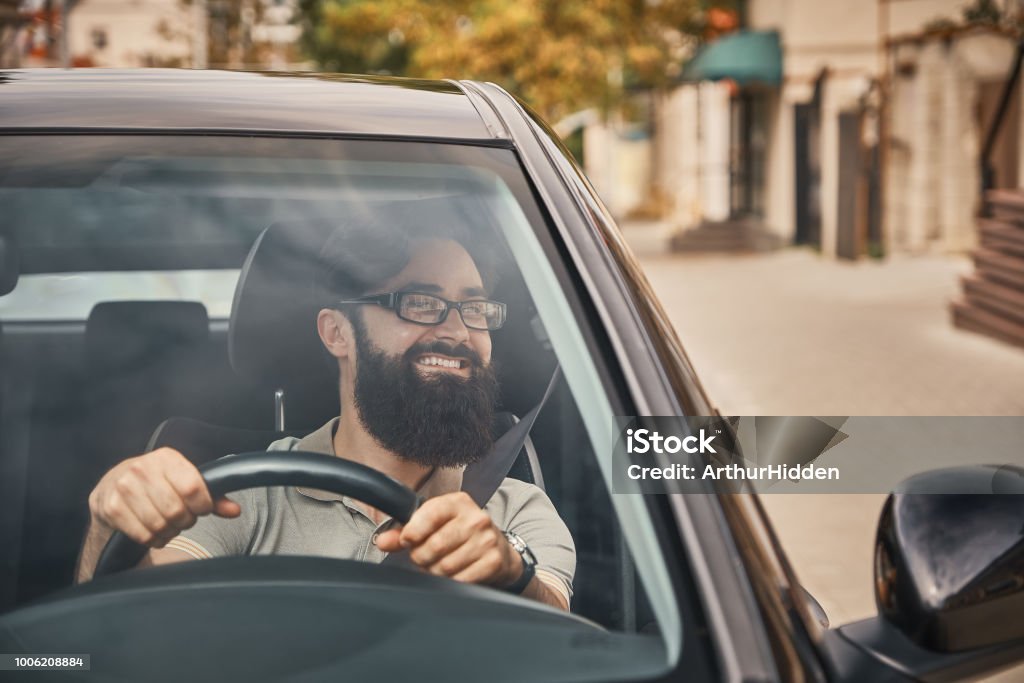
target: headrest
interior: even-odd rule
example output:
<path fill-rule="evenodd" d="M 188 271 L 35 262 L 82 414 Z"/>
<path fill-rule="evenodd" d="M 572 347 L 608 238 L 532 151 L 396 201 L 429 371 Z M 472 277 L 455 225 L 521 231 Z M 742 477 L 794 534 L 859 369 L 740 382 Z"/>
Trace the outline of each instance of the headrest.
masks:
<path fill-rule="evenodd" d="M 16 287 L 19 275 L 19 253 L 12 236 L 0 230 L 0 297 L 9 293 Z"/>
<path fill-rule="evenodd" d="M 231 365 L 239 375 L 276 388 L 308 386 L 309 382 L 322 382 L 331 375 L 316 328 L 316 318 L 319 308 L 314 292 L 315 279 L 321 251 L 334 227 L 326 223 L 307 222 L 303 223 L 275 223 L 261 234 L 251 249 L 242 268 L 233 299 L 228 340 Z"/>
<path fill-rule="evenodd" d="M 98 303 L 92 308 L 86 325 L 85 346 L 90 369 L 101 371 L 134 367 L 148 367 L 153 365 L 155 357 L 205 342 L 209 336 L 209 320 L 203 303 L 184 301 L 112 301 Z"/>

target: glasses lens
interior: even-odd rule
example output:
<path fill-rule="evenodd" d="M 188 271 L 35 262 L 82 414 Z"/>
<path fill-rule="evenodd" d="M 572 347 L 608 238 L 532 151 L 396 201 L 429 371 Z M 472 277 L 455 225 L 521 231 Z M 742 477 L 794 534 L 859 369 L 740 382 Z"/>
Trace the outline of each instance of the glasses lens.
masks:
<path fill-rule="evenodd" d="M 399 317 L 414 322 L 424 324 L 438 324 L 444 319 L 448 304 L 444 299 L 426 294 L 406 293 L 401 295 L 398 310 Z M 491 301 L 470 301 L 461 303 L 461 318 L 468 328 L 482 330 L 496 330 L 505 323 L 505 308 L 503 304 Z"/>
<path fill-rule="evenodd" d="M 504 308 L 500 303 L 488 301 L 471 301 L 462 303 L 461 309 L 463 320 L 467 327 L 483 330 L 495 330 L 501 327 L 504 321 Z"/>
<path fill-rule="evenodd" d="M 431 324 L 439 322 L 444 315 L 447 308 L 445 301 L 433 296 L 418 294 L 404 294 L 401 298 L 398 313 L 400 317 L 414 322 Z"/>

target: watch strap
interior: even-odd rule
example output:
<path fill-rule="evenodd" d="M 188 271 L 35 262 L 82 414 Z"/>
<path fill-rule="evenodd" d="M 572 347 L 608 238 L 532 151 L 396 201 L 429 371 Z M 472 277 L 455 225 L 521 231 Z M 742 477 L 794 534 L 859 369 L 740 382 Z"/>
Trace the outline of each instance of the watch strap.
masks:
<path fill-rule="evenodd" d="M 521 594 L 526 588 L 532 580 L 536 572 L 535 568 L 536 562 L 532 552 L 526 544 L 524 540 L 516 534 L 506 531 L 505 535 L 510 544 L 520 557 L 522 562 L 522 572 L 519 578 L 511 584 L 505 587 L 506 591 L 516 594 Z"/>
<path fill-rule="evenodd" d="M 506 591 L 516 594 L 521 594 L 526 588 L 532 580 L 535 575 L 535 566 L 527 561 L 520 555 L 522 563 L 522 572 L 519 578 L 511 584 L 505 587 Z"/>

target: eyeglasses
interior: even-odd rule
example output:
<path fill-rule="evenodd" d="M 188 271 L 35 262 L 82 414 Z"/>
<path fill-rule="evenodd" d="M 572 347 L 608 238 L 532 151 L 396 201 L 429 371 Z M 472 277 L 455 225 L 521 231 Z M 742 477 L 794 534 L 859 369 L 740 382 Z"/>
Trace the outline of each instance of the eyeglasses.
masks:
<path fill-rule="evenodd" d="M 394 310 L 399 318 L 414 323 L 424 325 L 439 325 L 447 319 L 450 310 L 457 309 L 466 328 L 491 331 L 501 328 L 506 320 L 506 304 L 488 300 L 473 300 L 458 302 L 450 301 L 434 295 L 415 292 L 393 292 L 361 297 L 356 299 L 339 301 L 339 305 L 354 304 L 373 304 Z"/>

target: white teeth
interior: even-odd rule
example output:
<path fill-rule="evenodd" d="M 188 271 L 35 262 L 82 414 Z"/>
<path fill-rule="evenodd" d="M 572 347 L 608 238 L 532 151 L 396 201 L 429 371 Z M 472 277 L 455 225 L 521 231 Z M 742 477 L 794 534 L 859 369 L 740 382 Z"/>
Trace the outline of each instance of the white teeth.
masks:
<path fill-rule="evenodd" d="M 420 363 L 427 366 L 439 366 L 456 369 L 461 368 L 461 360 L 452 360 L 431 356 L 420 359 Z"/>

